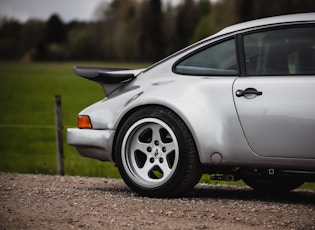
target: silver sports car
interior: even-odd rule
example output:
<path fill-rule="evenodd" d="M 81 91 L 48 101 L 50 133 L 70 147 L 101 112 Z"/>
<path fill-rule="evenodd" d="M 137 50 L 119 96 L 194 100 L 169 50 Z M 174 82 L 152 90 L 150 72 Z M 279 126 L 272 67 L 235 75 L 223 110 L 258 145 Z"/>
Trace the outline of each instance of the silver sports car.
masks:
<path fill-rule="evenodd" d="M 292 190 L 307 181 L 315 181 L 315 12 L 267 18 L 243 23 L 231 26 L 174 54 L 146 69 L 133 70 L 110 68 L 74 67 L 74 72 L 78 75 L 101 84 L 107 97 L 81 111 L 78 116 L 78 128 L 67 129 L 67 141 L 69 145 L 74 146 L 82 156 L 115 163 L 125 183 L 133 190 L 141 195 L 152 197 L 169 197 L 180 196 L 194 187 L 199 180 L 202 174 L 210 174 L 213 180 L 242 180 L 254 189 L 266 192 L 283 192 Z"/>

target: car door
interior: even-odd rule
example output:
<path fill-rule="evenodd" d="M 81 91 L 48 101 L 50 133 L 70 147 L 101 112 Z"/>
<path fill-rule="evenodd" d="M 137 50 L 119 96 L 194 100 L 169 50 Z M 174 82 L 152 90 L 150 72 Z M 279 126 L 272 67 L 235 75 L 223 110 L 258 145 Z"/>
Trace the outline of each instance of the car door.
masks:
<path fill-rule="evenodd" d="M 233 92 L 236 108 L 243 131 L 250 146 L 255 154 L 266 157 L 315 159 L 315 29 L 313 25 L 302 26 L 295 27 L 276 29 L 243 35 L 243 42 L 246 71 L 246 76 L 236 79 L 233 86 Z"/>

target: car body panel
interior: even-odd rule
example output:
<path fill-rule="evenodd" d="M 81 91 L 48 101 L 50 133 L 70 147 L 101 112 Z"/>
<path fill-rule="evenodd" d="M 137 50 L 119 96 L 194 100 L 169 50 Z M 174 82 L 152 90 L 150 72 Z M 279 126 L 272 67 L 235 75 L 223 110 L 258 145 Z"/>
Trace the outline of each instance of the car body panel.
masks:
<path fill-rule="evenodd" d="M 259 29 L 257 28 L 268 26 L 268 27 L 278 25 L 290 24 L 295 23 L 293 24 L 304 23 L 308 23 L 312 21 L 314 21 L 314 13 L 302 13 L 298 14 L 284 15 L 265 18 L 254 20 L 249 21 L 233 25 L 230 26 L 223 29 L 217 33 L 212 36 L 219 36 L 235 32 L 249 29 L 253 30 L 254 29 Z"/>
<path fill-rule="evenodd" d="M 237 110 L 246 137 L 253 151 L 260 156 L 269 157 L 315 159 L 315 78 L 310 76 L 308 77 L 303 76 L 285 77 L 258 77 L 240 78 L 235 81 L 234 88 L 234 95 L 238 89 L 254 88 L 264 93 L 260 96 L 256 96 L 252 98 L 247 98 L 234 96 Z"/>
<path fill-rule="evenodd" d="M 75 146 L 76 149 L 82 156 L 90 158 L 97 159 L 103 161 L 112 161 L 112 156 L 111 152 L 114 135 L 115 130 L 93 130 L 85 129 L 71 128 L 67 128 L 67 143 L 70 145 Z"/>
<path fill-rule="evenodd" d="M 135 89 L 116 97 L 112 95 L 110 100 L 106 99 L 95 104 L 82 111 L 79 115 L 84 115 L 88 114 L 92 120 L 92 124 L 95 129 L 117 129 L 120 121 L 128 112 L 147 104 L 156 105 L 160 105 L 169 108 L 179 115 L 190 129 L 197 143 L 198 148 L 200 152 L 200 160 L 204 163 L 210 163 L 210 155 L 216 152 L 235 152 L 234 144 L 237 143 L 241 148 L 241 143 L 245 146 L 239 150 L 243 153 L 245 149 L 249 149 L 245 139 L 242 134 L 242 130 L 239 124 L 233 101 L 232 92 L 232 86 L 235 78 L 226 78 L 216 77 L 208 78 L 200 77 L 192 78 L 188 76 L 178 76 L 170 72 L 168 77 L 164 77 L 161 82 L 152 81 L 151 78 L 147 78 L 152 82 L 146 82 L 147 86 L 135 87 L 138 81 L 143 83 L 145 75 L 139 77 L 121 89 L 128 88 L 133 88 Z M 195 96 L 202 100 L 196 101 Z M 176 97 L 174 97 L 174 91 L 176 91 Z M 226 114 L 223 118 L 220 114 Z M 209 122 L 210 119 L 215 122 Z M 229 144 L 222 144 L 228 142 Z"/>
<path fill-rule="evenodd" d="M 314 104 L 315 92 L 314 88 L 315 82 L 314 76 L 274 77 L 246 77 L 242 65 L 242 60 L 239 60 L 240 72 L 235 76 L 193 76 L 177 74 L 173 71 L 176 64 L 188 55 L 211 44 L 237 36 L 241 33 L 262 28 L 271 28 L 275 25 L 292 25 L 315 22 L 315 13 L 307 14 L 292 15 L 252 21 L 229 27 L 210 37 L 188 47 L 180 51 L 144 70 L 135 70 L 136 77 L 125 83 L 121 83 L 108 91 L 105 98 L 81 111 L 79 115 L 88 115 L 91 119 L 93 130 L 88 131 L 81 129 L 68 129 L 68 144 L 76 147 L 81 155 L 102 160 L 114 161 L 114 146 L 115 137 L 124 121 L 132 112 L 145 106 L 152 105 L 168 108 L 174 112 L 184 121 L 191 133 L 196 144 L 200 161 L 204 165 L 219 167 L 278 168 L 293 170 L 315 170 L 315 158 L 314 154 L 315 146 L 315 111 Z M 236 91 L 254 87 L 263 93 L 252 98 L 236 97 Z M 105 156 L 100 156 L 100 148 Z"/>

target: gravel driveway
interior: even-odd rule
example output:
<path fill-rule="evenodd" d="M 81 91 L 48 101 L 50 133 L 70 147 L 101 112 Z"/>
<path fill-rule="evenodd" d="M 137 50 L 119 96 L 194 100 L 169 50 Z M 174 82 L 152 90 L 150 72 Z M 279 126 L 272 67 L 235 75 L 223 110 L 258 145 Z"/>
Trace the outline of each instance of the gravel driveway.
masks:
<path fill-rule="evenodd" d="M 122 180 L 116 179 L 90 178 L 82 177 L 12 174 L 0 173 L 0 229 L 144 229 L 273 229 L 315 229 L 315 192 L 303 190 L 297 190 L 289 194 L 275 197 L 259 194 L 246 187 L 198 184 L 189 196 L 176 199 L 156 199 L 140 197 L 129 189 Z"/>

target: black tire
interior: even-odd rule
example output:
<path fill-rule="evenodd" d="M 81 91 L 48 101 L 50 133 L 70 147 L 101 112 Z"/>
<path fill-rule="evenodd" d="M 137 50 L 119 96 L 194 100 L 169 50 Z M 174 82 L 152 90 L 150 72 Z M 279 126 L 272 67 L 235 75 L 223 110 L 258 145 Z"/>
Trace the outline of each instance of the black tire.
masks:
<path fill-rule="evenodd" d="M 174 197 L 181 196 L 194 187 L 201 177 L 201 166 L 194 140 L 190 132 L 182 120 L 173 112 L 165 108 L 154 106 L 143 108 L 130 115 L 128 119 L 123 124 L 118 132 L 115 148 L 116 162 L 120 173 L 126 184 L 134 191 L 143 196 L 154 197 Z"/>
<path fill-rule="evenodd" d="M 273 194 L 278 193 L 278 194 L 290 192 L 292 190 L 301 186 L 301 185 L 305 182 L 297 178 L 287 179 L 289 178 L 284 178 L 280 175 L 274 176 L 272 176 L 247 175 L 241 179 L 249 186 L 255 190 L 260 192 L 267 193 L 271 193 Z"/>

